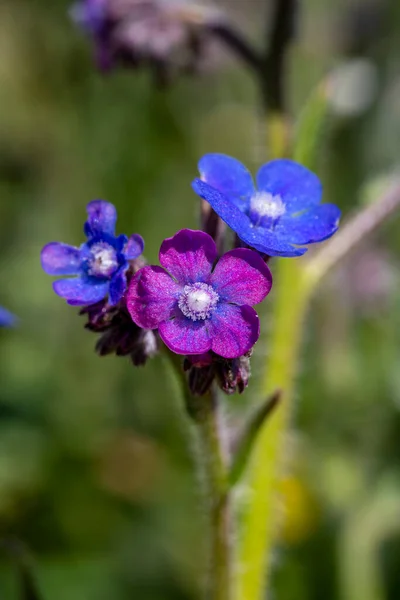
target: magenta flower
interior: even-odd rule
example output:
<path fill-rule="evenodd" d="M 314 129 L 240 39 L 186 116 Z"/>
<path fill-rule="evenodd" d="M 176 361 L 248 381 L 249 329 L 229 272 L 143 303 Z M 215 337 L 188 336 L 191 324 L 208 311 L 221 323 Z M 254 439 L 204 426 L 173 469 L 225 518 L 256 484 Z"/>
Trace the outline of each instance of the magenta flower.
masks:
<path fill-rule="evenodd" d="M 146 266 L 139 270 L 132 279 L 127 294 L 127 307 L 134 322 L 144 329 L 159 329 L 160 337 L 173 352 L 185 355 L 202 354 L 211 351 L 225 358 L 238 358 L 251 349 L 259 337 L 259 317 L 251 306 L 262 301 L 271 289 L 272 277 L 268 267 L 256 252 L 241 248 L 225 253 L 213 268 L 217 255 L 217 250 L 213 239 L 205 232 L 183 229 L 171 238 L 165 239 L 160 248 L 159 259 L 163 268 L 156 266 Z"/>

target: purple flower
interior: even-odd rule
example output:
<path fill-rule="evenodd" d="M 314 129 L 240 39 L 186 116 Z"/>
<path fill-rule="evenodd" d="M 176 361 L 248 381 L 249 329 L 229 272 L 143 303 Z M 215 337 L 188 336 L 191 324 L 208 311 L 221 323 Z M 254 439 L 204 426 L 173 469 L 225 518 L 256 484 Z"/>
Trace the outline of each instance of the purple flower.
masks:
<path fill-rule="evenodd" d="M 272 283 L 270 270 L 258 254 L 250 250 L 241 248 L 225 253 L 213 268 L 217 255 L 216 245 L 210 236 L 203 232 L 186 229 L 163 241 L 158 258 L 163 268 L 156 266 L 146 266 L 139 270 L 132 279 L 127 294 L 127 307 L 134 322 L 142 328 L 159 329 L 160 337 L 174 353 L 188 355 L 205 353 L 211 350 L 224 358 L 236 358 L 248 352 L 259 337 L 259 322 L 258 315 L 251 306 L 262 301 L 270 291 Z"/>
<path fill-rule="evenodd" d="M 41 253 L 42 268 L 48 275 L 76 275 L 77 277 L 57 280 L 53 284 L 54 291 L 72 305 L 88 305 L 98 302 L 108 295 L 110 305 L 116 305 L 125 293 L 127 285 L 126 272 L 129 266 L 129 261 L 136 259 L 143 251 L 144 243 L 140 235 L 134 233 L 129 239 L 124 235 L 115 236 L 115 227 L 117 216 L 115 207 L 110 203 L 100 200 L 94 200 L 87 205 L 88 219 L 83 227 L 88 240 L 78 248 L 59 242 L 51 242 L 44 247 Z"/>
<path fill-rule="evenodd" d="M 15 325 L 17 320 L 17 319 L 14 315 L 4 308 L 0 306 L 0 327 L 11 327 Z"/>
<path fill-rule="evenodd" d="M 215 212 L 235 231 L 241 240 L 251 247 L 270 256 L 296 257 L 304 254 L 308 249 L 296 247 L 325 240 L 333 235 L 338 229 L 340 214 L 339 208 L 332 204 L 321 204 L 322 186 L 317 176 L 302 165 L 287 159 L 274 160 L 262 166 L 257 173 L 257 189 L 254 185 L 251 174 L 241 162 L 224 154 L 207 154 L 199 162 L 200 179 L 195 179 L 192 186 L 197 194 L 210 203 Z"/>
<path fill-rule="evenodd" d="M 119 65 L 134 68 L 145 66 L 151 66 L 166 78 L 173 73 L 186 71 L 195 68 L 202 59 L 204 31 L 208 24 L 219 22 L 220 12 L 185 0 L 80 0 L 71 8 L 71 17 L 93 38 L 97 64 L 101 70 L 107 71 Z"/>

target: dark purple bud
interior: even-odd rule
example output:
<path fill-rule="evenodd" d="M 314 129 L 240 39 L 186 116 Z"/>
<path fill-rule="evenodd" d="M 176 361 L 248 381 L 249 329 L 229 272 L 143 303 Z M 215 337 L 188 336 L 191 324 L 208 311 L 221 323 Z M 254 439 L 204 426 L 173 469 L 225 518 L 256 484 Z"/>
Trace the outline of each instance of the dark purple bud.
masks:
<path fill-rule="evenodd" d="M 144 365 L 148 359 L 154 356 L 158 350 L 158 341 L 156 332 L 141 328 L 132 321 L 123 303 L 117 306 L 109 306 L 106 301 L 102 301 L 95 304 L 83 308 L 80 313 L 88 316 L 88 321 L 85 327 L 90 330 L 97 333 L 102 333 L 95 346 L 96 352 L 101 356 L 112 354 L 119 356 L 129 356 L 135 366 Z"/>
<path fill-rule="evenodd" d="M 206 366 L 196 367 L 198 366 L 192 366 L 189 370 L 188 379 L 188 383 L 190 391 L 193 395 L 200 396 L 204 395 L 210 388 L 213 382 L 215 375 L 214 364 Z"/>
<path fill-rule="evenodd" d="M 235 359 L 225 359 L 211 352 L 200 355 L 193 355 L 185 357 L 183 364 L 184 370 L 188 372 L 188 382 L 189 388 L 192 394 L 198 396 L 204 395 L 210 388 L 215 379 L 218 385 L 226 394 L 230 395 L 236 392 L 241 393 L 246 389 L 251 372 L 250 365 L 250 361 L 251 351 L 245 355 Z"/>
<path fill-rule="evenodd" d="M 251 374 L 250 361 L 251 352 L 247 354 L 236 359 L 225 360 L 221 359 L 215 361 L 215 369 L 216 379 L 221 389 L 227 394 L 232 394 L 236 392 L 241 393 L 245 390 L 248 385 L 248 381 Z"/>

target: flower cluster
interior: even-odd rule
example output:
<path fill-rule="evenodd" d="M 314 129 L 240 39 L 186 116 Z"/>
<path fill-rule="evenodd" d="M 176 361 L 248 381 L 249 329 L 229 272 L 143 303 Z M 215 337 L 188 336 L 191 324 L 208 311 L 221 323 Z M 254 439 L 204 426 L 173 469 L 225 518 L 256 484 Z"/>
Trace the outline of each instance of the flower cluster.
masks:
<path fill-rule="evenodd" d="M 70 304 L 83 306 L 80 313 L 87 317 L 86 328 L 102 335 L 95 348 L 100 355 L 114 353 L 120 356 L 129 356 L 135 365 L 143 364 L 157 351 L 160 339 L 170 351 L 184 357 L 182 368 L 187 371 L 189 388 L 193 394 L 203 395 L 215 381 L 225 393 L 241 392 L 246 388 L 250 374 L 250 356 L 260 333 L 259 318 L 253 306 L 264 300 L 271 290 L 272 276 L 264 255 L 294 257 L 303 254 L 307 249 L 298 246 L 318 242 L 330 237 L 337 230 L 340 211 L 335 205 L 321 204 L 321 185 L 318 177 L 302 166 L 290 160 L 276 160 L 262 166 L 257 175 L 257 190 L 247 169 L 235 159 L 219 154 L 208 154 L 199 163 L 201 178 L 194 181 L 193 187 L 200 196 L 210 205 L 209 217 L 203 219 L 203 226 L 207 231 L 184 229 L 162 242 L 159 254 L 160 266 L 148 265 L 142 256 L 144 244 L 139 234 L 115 236 L 116 210 L 112 204 L 97 199 L 87 205 L 88 218 L 83 228 L 88 240 L 78 248 L 53 241 L 43 248 L 41 256 L 43 269 L 50 275 L 76 275 L 53 283 L 54 290 Z M 242 246 L 222 253 L 224 229 L 217 225 L 224 220 L 237 234 Z"/>
<path fill-rule="evenodd" d="M 127 272 L 131 261 L 138 258 L 143 253 L 144 243 L 140 235 L 136 234 L 131 235 L 129 239 L 124 235 L 115 236 L 115 226 L 117 218 L 116 208 L 110 203 L 100 200 L 94 200 L 87 205 L 88 219 L 84 226 L 84 232 L 88 240 L 78 248 L 59 242 L 51 242 L 44 247 L 41 253 L 41 259 L 42 267 L 47 274 L 56 276 L 61 275 L 75 275 L 76 277 L 54 281 L 53 286 L 55 293 L 66 299 L 69 304 L 76 305 L 85 305 L 97 303 L 108 295 L 110 305 L 115 305 L 122 299 L 127 287 Z"/>

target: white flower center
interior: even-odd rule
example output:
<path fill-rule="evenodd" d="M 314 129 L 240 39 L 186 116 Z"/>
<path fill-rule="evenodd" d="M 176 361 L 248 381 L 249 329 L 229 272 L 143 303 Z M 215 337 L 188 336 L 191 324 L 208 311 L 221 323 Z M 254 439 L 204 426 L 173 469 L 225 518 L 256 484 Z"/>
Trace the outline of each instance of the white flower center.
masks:
<path fill-rule="evenodd" d="M 118 262 L 115 249 L 105 242 L 100 242 L 93 245 L 90 250 L 91 255 L 90 262 L 89 274 L 94 276 L 103 277 L 109 277 L 118 267 Z"/>
<path fill-rule="evenodd" d="M 210 285 L 202 282 L 198 282 L 193 284 L 189 284 L 185 286 L 178 302 L 178 305 L 183 314 L 194 321 L 200 320 L 204 320 L 210 317 L 218 302 L 219 296 Z"/>
<path fill-rule="evenodd" d="M 280 196 L 271 194 L 268 192 L 262 191 L 260 192 L 256 192 L 252 197 L 250 201 L 250 208 L 252 212 L 257 214 L 260 218 L 264 217 L 268 217 L 274 220 L 285 214 L 285 206 Z"/>

